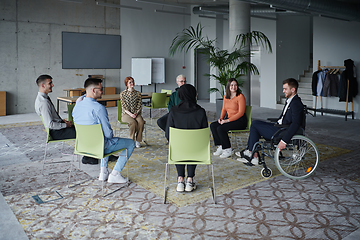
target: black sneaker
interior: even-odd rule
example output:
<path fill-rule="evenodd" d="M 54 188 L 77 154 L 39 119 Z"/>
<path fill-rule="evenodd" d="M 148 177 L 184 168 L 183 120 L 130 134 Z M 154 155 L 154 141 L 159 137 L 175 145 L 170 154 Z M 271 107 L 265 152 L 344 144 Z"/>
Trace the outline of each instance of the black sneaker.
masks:
<path fill-rule="evenodd" d="M 94 165 L 98 164 L 98 161 L 100 160 L 91 157 L 83 156 L 82 161 L 83 164 L 87 164 Z"/>
<path fill-rule="evenodd" d="M 118 160 L 118 156 L 112 155 L 110 155 L 108 161 L 111 162 L 116 162 Z"/>
<path fill-rule="evenodd" d="M 190 182 L 186 181 L 185 191 L 188 192 L 190 192 L 196 189 L 196 184 L 194 182 Z"/>

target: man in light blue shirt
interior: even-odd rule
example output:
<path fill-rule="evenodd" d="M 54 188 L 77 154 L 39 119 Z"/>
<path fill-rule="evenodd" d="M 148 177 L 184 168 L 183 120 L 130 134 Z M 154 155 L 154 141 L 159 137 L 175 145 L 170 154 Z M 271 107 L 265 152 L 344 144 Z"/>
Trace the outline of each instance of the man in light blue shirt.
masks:
<path fill-rule="evenodd" d="M 113 131 L 109 122 L 107 110 L 103 105 L 97 102 L 97 99 L 101 98 L 103 92 L 102 79 L 88 78 L 85 82 L 84 87 L 86 91 L 86 97 L 84 97 L 82 101 L 78 102 L 75 106 L 72 113 L 74 122 L 81 125 L 88 125 L 101 124 L 104 137 L 104 155 L 123 148 L 127 148 L 127 159 L 126 156 L 126 150 L 122 151 L 110 175 L 108 171 L 108 157 L 101 159 L 101 168 L 99 178 L 100 181 L 104 181 L 108 180 L 109 183 L 123 183 L 127 182 L 127 179 L 123 177 L 120 173 L 124 167 L 128 158 L 130 158 L 135 146 L 133 139 L 113 137 Z"/>

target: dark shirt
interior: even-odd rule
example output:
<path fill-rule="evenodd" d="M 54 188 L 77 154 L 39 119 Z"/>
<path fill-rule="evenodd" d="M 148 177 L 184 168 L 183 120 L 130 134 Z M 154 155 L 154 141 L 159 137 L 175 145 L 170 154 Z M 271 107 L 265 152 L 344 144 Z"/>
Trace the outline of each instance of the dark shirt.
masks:
<path fill-rule="evenodd" d="M 169 98 L 168 109 L 170 111 L 172 107 L 176 106 L 177 105 L 181 102 L 180 98 L 178 96 L 178 91 L 179 87 L 178 86 L 172 94 L 171 94 Z"/>
<path fill-rule="evenodd" d="M 172 108 L 171 109 L 168 116 L 166 129 L 165 134 L 166 137 L 169 141 L 169 127 L 172 127 L 182 129 L 196 129 L 207 128 L 208 126 L 208 122 L 206 114 L 206 112 L 203 108 L 196 104 L 191 107 L 185 104 L 180 104 Z"/>

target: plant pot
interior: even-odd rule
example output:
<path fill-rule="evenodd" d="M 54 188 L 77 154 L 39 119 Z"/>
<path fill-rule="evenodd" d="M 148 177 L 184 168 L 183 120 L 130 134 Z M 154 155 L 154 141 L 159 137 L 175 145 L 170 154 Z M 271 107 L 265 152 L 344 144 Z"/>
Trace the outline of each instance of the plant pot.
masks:
<path fill-rule="evenodd" d="M 217 119 L 219 119 L 221 114 L 223 103 L 223 99 L 216 99 L 216 115 Z"/>

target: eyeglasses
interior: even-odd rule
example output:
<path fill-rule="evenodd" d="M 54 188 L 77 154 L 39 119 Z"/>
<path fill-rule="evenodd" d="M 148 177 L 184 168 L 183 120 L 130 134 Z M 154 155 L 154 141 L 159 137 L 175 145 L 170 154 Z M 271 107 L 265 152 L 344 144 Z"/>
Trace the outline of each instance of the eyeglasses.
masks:
<path fill-rule="evenodd" d="M 182 81 L 177 81 L 181 83 L 186 83 L 186 80 L 180 80 Z"/>
<path fill-rule="evenodd" d="M 93 88 L 96 89 L 100 89 L 98 90 L 103 91 L 103 88 Z"/>

